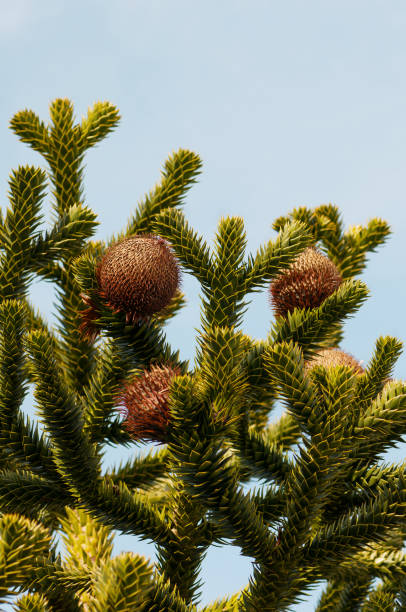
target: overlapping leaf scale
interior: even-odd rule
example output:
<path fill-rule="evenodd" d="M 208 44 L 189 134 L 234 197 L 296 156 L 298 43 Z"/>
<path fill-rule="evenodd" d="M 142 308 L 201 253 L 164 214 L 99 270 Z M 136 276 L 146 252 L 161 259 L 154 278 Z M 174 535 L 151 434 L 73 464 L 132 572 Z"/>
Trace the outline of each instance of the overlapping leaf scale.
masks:
<path fill-rule="evenodd" d="M 197 608 L 193 605 L 188 604 L 181 598 L 176 589 L 172 587 L 168 581 L 165 582 L 163 577 L 156 575 L 153 580 L 151 588 L 145 599 L 143 599 L 143 605 L 140 609 L 140 612 L 162 612 L 167 610 L 169 612 L 197 612 Z"/>
<path fill-rule="evenodd" d="M 100 469 L 99 464 L 100 458 L 96 455 L 94 447 L 83 430 L 83 418 L 80 406 L 76 404 L 64 381 L 63 376 L 54 354 L 54 348 L 52 340 L 44 331 L 34 331 L 28 333 L 25 338 L 26 348 L 31 358 L 36 385 L 34 394 L 38 403 L 38 409 L 42 417 L 45 428 L 51 438 L 56 464 L 67 485 L 71 488 L 72 492 L 91 490 L 98 479 Z"/>
<path fill-rule="evenodd" d="M 406 554 L 401 550 L 385 546 L 386 542 L 384 545 L 380 544 L 371 544 L 364 550 L 347 560 L 342 561 L 337 569 L 337 577 L 339 576 L 343 579 L 349 579 L 357 574 L 367 576 L 377 577 L 383 580 L 388 579 L 398 579 L 402 580 L 406 578 Z"/>
<path fill-rule="evenodd" d="M 312 237 L 308 229 L 303 223 L 297 222 L 293 222 L 282 229 L 275 241 L 270 241 L 265 245 L 260 247 L 255 256 L 250 255 L 241 273 L 241 282 L 243 285 L 245 293 L 254 292 L 256 287 L 262 287 L 271 279 L 289 266 L 292 262 L 306 247 L 311 245 L 312 241 Z"/>
<path fill-rule="evenodd" d="M 322 436 L 316 436 L 313 444 L 306 449 L 300 448 L 295 466 L 291 470 L 286 480 L 285 488 L 287 505 L 284 521 L 284 528 L 281 534 L 280 550 L 283 550 L 286 555 L 295 556 L 295 551 L 309 538 L 314 522 L 318 517 L 322 509 L 328 502 L 339 474 L 342 463 L 345 456 L 345 450 L 341 450 L 339 440 L 333 438 L 329 441 L 323 440 Z"/>
<path fill-rule="evenodd" d="M 282 451 L 286 451 L 294 445 L 297 444 L 302 434 L 301 430 L 295 418 L 290 413 L 283 413 L 277 422 L 272 423 L 264 430 L 263 434 L 270 445 L 274 444 Z"/>
<path fill-rule="evenodd" d="M 241 610 L 248 612 L 255 610 L 266 610 L 270 612 L 282 612 L 291 610 L 293 605 L 301 602 L 303 593 L 310 583 L 323 579 L 320 573 L 309 573 L 306 568 L 300 563 L 301 559 L 298 555 L 293 563 L 291 559 L 278 558 L 276 562 L 254 565 L 254 569 L 249 581 L 249 587 L 241 593 Z"/>
<path fill-rule="evenodd" d="M 341 516 L 339 520 L 321 526 L 310 542 L 305 545 L 304 554 L 306 559 L 312 563 L 335 563 L 359 551 L 370 542 L 380 542 L 392 527 L 402 524 L 404 514 L 406 506 L 406 500 L 405 477 L 400 477 L 393 483 L 389 483 L 388 487 L 379 495 L 347 513 Z"/>
<path fill-rule="evenodd" d="M 375 460 L 388 449 L 401 442 L 406 431 L 406 387 L 405 383 L 395 381 L 386 385 L 382 392 L 359 417 L 358 423 L 354 430 L 354 434 L 363 440 L 357 456 L 369 461 Z"/>
<path fill-rule="evenodd" d="M 185 374 L 175 378 L 172 383 L 169 399 L 169 407 L 171 416 L 170 427 L 170 436 L 167 448 L 168 452 L 169 469 L 174 468 L 178 465 L 179 458 L 179 454 L 184 452 L 183 446 L 188 435 L 194 431 L 198 430 L 202 438 L 205 432 L 207 434 L 209 418 L 207 407 L 200 399 L 197 392 L 197 385 L 195 377 Z"/>
<path fill-rule="evenodd" d="M 53 227 L 50 231 L 46 231 L 44 235 L 39 235 L 31 247 L 29 256 L 30 258 L 30 268 L 34 271 L 40 273 L 42 267 L 47 267 L 52 259 L 61 258 L 65 259 L 72 257 L 81 252 L 84 247 L 84 241 L 93 235 L 98 224 L 95 213 L 87 207 L 80 204 L 75 204 L 63 213 L 55 222 Z"/>
<path fill-rule="evenodd" d="M 49 330 L 48 323 L 43 319 L 38 310 L 35 314 L 32 307 L 26 299 L 28 310 L 27 329 L 36 330 L 46 330 L 47 334 L 52 338 L 55 354 L 59 363 L 65 363 L 66 359 L 66 352 L 61 341 L 54 333 Z M 44 279 L 53 281 L 58 286 L 63 288 L 68 281 L 68 272 L 58 264 L 52 263 L 45 268 L 41 268 L 37 271 Z M 71 387 L 76 387 L 78 381 L 72 380 L 72 376 L 67 366 L 63 370 L 63 375 L 67 385 Z M 95 348 L 87 343 L 85 344 L 83 353 L 89 355 L 93 355 Z M 32 373 L 28 367 L 27 372 L 27 378 L 33 385 L 35 381 L 32 376 Z M 75 388 L 72 388 L 72 393 L 76 394 Z M 63 337 L 63 329 L 60 333 Z M 68 358 L 72 356 L 68 352 Z M 79 389 L 82 389 L 79 381 Z M 80 397 L 76 396 L 79 401 Z"/>
<path fill-rule="evenodd" d="M 11 118 L 10 127 L 23 143 L 27 143 L 35 150 L 46 157 L 49 151 L 49 132 L 47 127 L 32 110 L 25 109 L 18 112 Z"/>
<path fill-rule="evenodd" d="M 205 525 L 202 519 L 205 513 L 205 508 L 191 498 L 179 481 L 173 476 L 171 483 L 168 497 L 166 501 L 168 509 L 168 521 L 171 525 L 169 541 L 163 546 L 158 547 L 157 568 L 165 581 L 169 581 L 171 586 L 175 586 L 179 595 L 188 603 L 195 601 L 200 598 L 199 588 L 203 585 L 199 579 L 199 573 L 204 556 L 209 544 L 206 540 L 206 534 Z"/>
<path fill-rule="evenodd" d="M 204 240 L 198 233 L 191 229 L 182 212 L 174 208 L 166 208 L 156 216 L 153 225 L 154 232 L 160 235 L 169 241 L 177 257 L 187 270 L 194 274 L 201 283 L 207 287 L 211 285 L 213 275 L 211 270 L 212 266 L 212 258 L 209 250 Z"/>
<path fill-rule="evenodd" d="M 10 189 L 10 201 L 11 207 L 7 212 L 3 227 L 1 229 L 1 246 L 3 250 L 0 255 L 0 299 L 15 298 L 22 298 L 26 293 L 30 276 L 28 268 L 30 247 L 33 234 L 41 221 L 41 203 L 44 196 L 45 183 L 46 179 L 45 174 L 42 170 L 27 166 L 12 172 L 9 183 Z"/>
<path fill-rule="evenodd" d="M 52 539 L 48 529 L 36 522 L 17 514 L 5 514 L 0 517 L 0 603 L 4 603 L 9 590 L 20 586 L 24 583 L 27 573 L 31 573 L 35 568 L 37 556 L 48 555 L 52 545 Z"/>
<path fill-rule="evenodd" d="M 228 487 L 236 487 L 236 471 L 234 466 L 229 460 L 230 451 L 225 452 L 221 443 L 201 440 L 200 436 L 189 432 L 182 437 L 178 434 L 176 444 L 172 444 L 170 452 L 178 461 L 177 470 L 191 495 L 198 501 L 203 501 L 210 506 L 216 507 L 219 503 L 221 497 Z M 193 447 L 188 449 L 187 439 L 192 439 Z"/>
<path fill-rule="evenodd" d="M 111 133 L 118 124 L 121 118 L 117 109 L 114 105 L 107 101 L 98 101 L 89 109 L 87 115 L 83 119 L 80 125 L 79 150 L 83 150 L 94 146 L 106 137 L 110 133 Z"/>
<path fill-rule="evenodd" d="M 35 474 L 57 481 L 62 484 L 61 478 L 53 459 L 52 449 L 49 440 L 45 437 L 43 433 L 39 433 L 37 424 L 31 422 L 28 416 L 25 416 L 19 411 L 14 418 L 9 428 L 0 432 L 0 446 L 5 448 L 8 456 L 16 460 L 23 467 L 30 470 Z"/>
<path fill-rule="evenodd" d="M 240 600 L 242 594 L 238 593 L 228 598 L 219 599 L 207 606 L 200 608 L 199 612 L 238 612 L 240 609 Z"/>
<path fill-rule="evenodd" d="M 337 580 L 333 579 L 328 583 L 326 588 L 323 592 L 316 608 L 314 612 L 347 612 L 350 610 L 358 611 L 360 606 L 368 593 L 371 581 L 370 576 L 352 579 L 343 583 Z"/>
<path fill-rule="evenodd" d="M 96 363 L 89 379 L 89 383 L 84 390 L 84 403 L 85 409 L 84 414 L 85 426 L 93 440 L 101 439 L 101 432 L 105 423 L 110 421 L 110 418 L 115 415 L 113 411 L 114 405 L 114 396 L 118 389 L 122 380 L 127 376 L 130 365 L 129 359 L 123 358 L 121 351 L 114 340 L 108 339 L 97 351 Z"/>
<path fill-rule="evenodd" d="M 311 232 L 315 243 L 321 240 L 330 240 L 335 244 L 341 239 L 342 235 L 343 225 L 338 208 L 334 205 L 328 204 L 311 209 L 304 207 L 295 208 L 286 216 L 282 216 L 278 218 L 273 222 L 272 226 L 275 231 L 281 231 L 285 226 L 293 221 L 301 221 Z"/>
<path fill-rule="evenodd" d="M 350 460 L 344 469 L 340 478 L 340 483 L 337 483 L 334 489 L 334 494 L 331 498 L 329 503 L 325 508 L 323 512 L 323 521 L 329 522 L 370 500 L 383 492 L 387 487 L 389 483 L 404 475 L 404 467 L 370 465 L 357 459 L 358 444 L 355 445 L 354 453 L 350 453 Z"/>
<path fill-rule="evenodd" d="M 166 337 L 159 324 L 152 321 L 148 323 L 140 322 L 132 325 L 128 325 L 125 320 L 125 314 L 108 312 L 106 308 L 97 321 L 104 330 L 106 336 L 114 339 L 120 351 L 121 358 L 129 360 L 133 368 L 141 368 L 146 367 L 152 363 L 169 363 L 179 366 L 182 372 L 187 371 L 188 361 L 181 361 L 179 357 L 179 350 L 175 352 L 167 342 Z"/>
<path fill-rule="evenodd" d="M 330 337 L 331 326 L 352 316 L 361 306 L 368 296 L 368 288 L 360 281 L 350 281 L 344 283 L 317 308 L 311 309 L 296 309 L 285 318 L 278 317 L 273 326 L 270 336 L 270 343 L 276 343 L 293 341 L 300 345 L 306 359 L 314 356 L 323 340 Z"/>
<path fill-rule="evenodd" d="M 286 498 L 282 487 L 276 487 L 267 484 L 265 487 L 261 487 L 260 491 L 251 490 L 249 494 L 252 502 L 256 508 L 262 515 L 264 522 L 271 526 L 279 522 L 286 509 Z"/>
<path fill-rule="evenodd" d="M 318 418 L 321 410 L 315 388 L 310 378 L 305 374 L 303 354 L 300 348 L 292 342 L 283 342 L 267 347 L 264 357 L 264 366 L 273 384 L 277 386 L 286 405 L 302 431 L 310 433 L 315 432 L 319 429 Z"/>
<path fill-rule="evenodd" d="M 26 393 L 25 375 L 25 359 L 23 353 L 22 340 L 26 315 L 25 303 L 17 300 L 4 300 L 0 306 L 0 379 L 1 383 L 0 406 L 0 439 L 4 442 L 7 449 L 7 457 L 16 460 L 23 467 L 29 468 L 42 475 L 56 480 L 60 479 L 55 467 L 51 450 L 48 442 L 44 440 L 44 436 L 39 436 L 37 428 L 30 425 L 29 418 L 25 421 L 23 416 L 20 412 L 20 407 Z"/>
<path fill-rule="evenodd" d="M 225 519 L 228 523 L 232 530 L 233 536 L 233 543 L 241 549 L 241 554 L 255 559 L 257 563 L 267 562 L 270 558 L 277 545 L 275 536 L 269 530 L 268 525 L 263 514 L 258 510 L 252 501 L 249 494 L 245 494 L 241 489 L 229 486 L 226 490 L 225 494 L 221 497 L 220 502 L 216 511 L 220 517 Z"/>
<path fill-rule="evenodd" d="M 95 612 L 103 612 L 110 610 L 126 612 L 130 610 L 141 610 L 143 602 L 147 598 L 152 586 L 153 571 L 144 557 L 130 553 L 123 553 L 110 559 L 96 569 L 92 592 L 93 596 L 91 603 L 91 610 Z"/>
<path fill-rule="evenodd" d="M 405 463 L 398 465 L 373 464 L 371 465 L 364 464 L 360 466 L 358 465 L 352 474 L 351 483 L 354 484 L 371 497 L 379 494 L 386 489 L 389 484 L 394 482 L 405 475 Z"/>
<path fill-rule="evenodd" d="M 379 218 L 372 218 L 366 227 L 360 226 L 352 226 L 345 232 L 343 236 L 340 256 L 340 260 L 336 262 L 344 279 L 352 278 L 354 276 L 361 273 L 365 268 L 367 259 L 366 256 L 368 252 L 374 252 L 376 248 L 385 242 L 391 232 L 388 223 Z"/>
<path fill-rule="evenodd" d="M 145 488 L 153 484 L 167 474 L 168 468 L 168 450 L 165 448 L 157 452 L 149 453 L 143 456 L 134 456 L 125 463 L 109 471 L 108 475 L 112 482 L 123 481 L 129 489 L 141 488 Z"/>
<path fill-rule="evenodd" d="M 82 571 L 78 570 L 69 572 L 62 567 L 60 559 L 54 554 L 51 556 L 36 557 L 35 562 L 35 566 L 31 572 L 26 575 L 22 585 L 22 589 L 30 591 L 35 591 L 45 595 L 51 611 L 57 610 L 61 612 L 82 612 L 77 595 L 87 588 L 89 581 L 89 576 Z"/>
<path fill-rule="evenodd" d="M 226 277 L 241 266 L 244 256 L 247 242 L 246 233 L 244 227 L 244 221 L 242 217 L 230 217 L 220 218 L 217 232 L 215 238 L 215 253 L 214 264 L 217 268 L 219 272 L 223 272 Z"/>
<path fill-rule="evenodd" d="M 355 402 L 359 410 L 365 409 L 370 401 L 376 398 L 390 378 L 393 369 L 402 350 L 402 343 L 394 337 L 387 336 L 377 338 L 374 354 L 363 375 L 358 378 L 357 383 L 357 395 Z"/>
<path fill-rule="evenodd" d="M 243 219 L 239 217 L 227 217 L 220 220 L 215 240 L 215 254 L 212 262 L 213 270 L 211 288 L 208 299 L 204 299 L 204 326 L 207 330 L 213 325 L 230 327 L 240 325 L 246 303 L 242 301 L 246 292 L 245 283 L 241 282 L 240 268 L 244 257 L 247 242 Z"/>
<path fill-rule="evenodd" d="M 246 374 L 242 365 L 243 356 L 251 346 L 251 340 L 241 332 L 236 331 L 232 328 L 215 326 L 198 338 L 198 347 L 196 361 L 200 366 L 197 372 L 201 394 L 207 401 L 212 401 L 220 394 L 231 401 L 244 394 L 248 389 Z"/>
<path fill-rule="evenodd" d="M 74 390 L 83 392 L 83 387 L 86 383 L 92 365 L 95 352 L 95 347 L 82 339 L 78 332 L 79 320 L 78 314 L 80 310 L 69 309 L 76 322 L 71 321 L 67 324 L 68 328 L 67 333 L 64 324 L 64 310 L 57 303 L 56 308 L 60 315 L 59 319 L 62 325 L 59 331 L 60 338 L 50 331 L 47 324 L 39 313 L 34 313 L 28 302 L 29 315 L 28 329 L 37 330 L 45 329 L 53 341 L 55 354 L 59 362 L 64 364 L 63 373 L 67 384 Z M 66 269 L 62 267 L 57 263 L 50 263 L 45 268 L 41 266 L 35 271 L 46 279 L 57 284 L 57 293 L 64 301 L 64 288 L 70 287 L 69 291 L 76 301 L 79 292 L 77 287 L 72 288 L 72 279 Z M 81 352 L 76 352 L 77 346 L 74 344 L 80 342 Z M 30 382 L 34 382 L 28 371 L 28 378 Z M 76 378 L 72 373 L 76 371 Z M 78 354 L 80 361 L 78 365 Z"/>
<path fill-rule="evenodd" d="M 35 310 L 29 300 L 24 300 L 27 313 L 26 320 L 26 331 L 45 330 L 49 337 L 51 338 L 55 348 L 55 354 L 59 362 L 63 353 L 59 339 L 56 335 L 53 330 L 50 330 L 49 325 L 40 312 L 39 309 Z M 35 378 L 33 377 L 32 370 L 29 366 L 28 360 L 25 373 L 26 379 L 31 384 L 35 384 Z M 58 266 L 49 266 L 49 272 L 52 268 L 55 270 L 55 274 L 63 269 Z"/>
<path fill-rule="evenodd" d="M 340 395 L 340 384 L 331 388 L 338 401 L 344 400 L 335 412 L 329 410 L 323 419 L 317 423 L 317 428 L 313 428 L 311 441 L 305 438 L 303 446 L 299 448 L 296 458 L 296 463 L 287 476 L 284 489 L 287 497 L 286 517 L 284 521 L 284 528 L 281 534 L 280 550 L 284 551 L 286 555 L 292 554 L 292 550 L 303 544 L 311 531 L 314 522 L 322 510 L 329 502 L 334 494 L 335 486 L 341 480 L 341 475 L 350 459 L 353 442 L 352 436 L 346 435 L 347 402 Z M 344 368 L 336 368 L 342 371 L 346 391 L 348 386 L 349 374 Z M 338 373 L 332 371 L 332 376 Z"/>
<path fill-rule="evenodd" d="M 155 232 L 160 233 L 160 229 L 155 224 L 157 215 L 166 209 L 174 209 L 183 205 L 185 196 L 190 188 L 197 182 L 197 178 L 201 171 L 202 161 L 196 153 L 183 149 L 179 149 L 170 156 L 165 162 L 160 183 L 138 204 L 134 215 L 127 224 L 126 230 L 118 235 L 115 240 L 137 233 Z"/>
<path fill-rule="evenodd" d="M 244 466 L 250 471 L 252 475 L 259 479 L 263 479 L 269 482 L 276 482 L 280 484 L 284 484 L 287 476 L 292 469 L 292 465 L 287 456 L 282 452 L 281 448 L 274 444 L 270 444 L 264 435 L 260 433 L 250 432 L 242 432 L 239 436 L 233 439 L 233 445 Z"/>
<path fill-rule="evenodd" d="M 50 513 L 58 513 L 63 511 L 65 505 L 74 503 L 74 499 L 64 487 L 60 486 L 54 482 L 43 477 L 35 475 L 29 471 L 4 471 L 0 471 L 0 506 L 3 512 L 8 512 L 19 513 L 28 517 L 34 518 L 38 518 L 41 513 L 44 509 Z"/>
<path fill-rule="evenodd" d="M 253 426 L 256 432 L 263 431 L 267 424 L 269 412 L 272 410 L 274 401 L 277 395 L 277 391 L 270 381 L 268 373 L 264 367 L 264 356 L 268 343 L 265 341 L 252 341 L 250 349 L 246 351 L 241 361 L 241 368 L 245 371 L 248 387 L 245 395 L 247 398 L 247 406 L 249 413 L 249 424 Z"/>
<path fill-rule="evenodd" d="M 179 312 L 186 304 L 185 294 L 178 289 L 173 297 L 167 306 L 160 311 L 156 313 L 152 316 L 152 320 L 158 324 L 162 325 L 166 324 L 169 320 L 175 317 Z"/>
<path fill-rule="evenodd" d="M 66 508 L 65 515 L 61 517 L 62 540 L 63 540 L 66 552 L 64 560 L 64 568 L 76 570 L 74 569 L 84 568 L 88 571 L 110 558 L 113 550 L 113 534 L 109 528 L 101 524 L 83 510 Z"/>
<path fill-rule="evenodd" d="M 13 170 L 9 179 L 9 197 L 11 208 L 7 210 L 3 228 L 4 234 L 2 243 L 2 247 L 10 254 L 23 258 L 29 249 L 31 238 L 35 234 L 36 230 L 41 223 L 43 215 L 41 210 L 46 188 L 46 175 L 44 171 L 38 168 L 31 166 L 20 166 L 17 170 Z"/>
<path fill-rule="evenodd" d="M 79 599 L 81 604 L 83 601 L 83 595 L 87 595 L 92 586 L 95 568 L 94 564 L 89 568 L 84 566 L 76 568 L 63 566 L 61 556 L 53 556 L 52 560 L 43 560 L 41 567 L 43 576 L 46 576 L 46 580 L 52 589 L 59 586 L 74 593 L 75 599 Z M 33 582 L 30 587 L 34 587 Z"/>
<path fill-rule="evenodd" d="M 80 312 L 83 308 L 83 303 L 79 295 L 79 289 L 73 278 L 66 270 L 62 269 L 60 276 L 60 284 L 56 291 L 60 303 L 55 304 L 59 325 L 58 329 L 60 337 L 59 346 L 59 360 L 63 365 L 66 378 L 71 389 L 83 396 L 84 389 L 88 384 L 90 372 L 93 366 L 95 358 L 95 346 L 84 339 L 79 329 L 81 321 Z"/>
<path fill-rule="evenodd" d="M 348 463 L 341 476 L 341 482 L 336 485 L 334 497 L 331 501 L 331 507 L 326 509 L 326 515 L 336 515 L 347 503 L 349 509 L 359 498 L 359 503 L 378 493 L 380 488 L 392 479 L 404 473 L 403 467 L 399 472 L 391 470 L 386 470 L 383 466 L 370 468 L 372 462 L 378 460 L 383 453 L 402 439 L 406 424 L 406 399 L 404 393 L 406 389 L 404 384 L 395 382 L 386 384 L 384 391 L 371 403 L 365 409 L 365 404 L 358 405 L 356 395 L 348 409 L 349 421 L 347 420 L 347 435 L 353 438 L 353 448 L 350 453 Z"/>
<path fill-rule="evenodd" d="M 344 231 L 344 223 L 338 207 L 330 203 L 317 206 L 314 210 L 316 217 L 328 219 L 329 223 L 328 229 L 323 236 L 323 240 L 326 244 L 327 237 L 328 235 L 329 242 L 335 244 L 339 244 Z"/>
<path fill-rule="evenodd" d="M 192 498 L 206 505 L 226 520 L 233 533 L 234 544 L 240 546 L 242 554 L 259 559 L 269 558 L 270 552 L 275 543 L 266 526 L 261 515 L 256 509 L 249 496 L 245 494 L 238 488 L 235 469 L 221 443 L 216 442 L 204 441 L 197 435 L 188 434 L 183 441 L 183 445 L 171 450 L 176 455 L 178 460 L 177 473 L 184 483 Z"/>
<path fill-rule="evenodd" d="M 394 608 L 396 601 L 396 592 L 392 585 L 384 583 L 382 585 L 378 585 L 374 590 L 370 592 L 367 600 L 360 609 L 360 612 L 394 612 Z"/>
<path fill-rule="evenodd" d="M 16 600 L 14 604 L 14 612 L 51 612 L 51 610 L 45 597 L 45 596 L 38 593 L 29 593 L 31 594 L 26 594 Z"/>
<path fill-rule="evenodd" d="M 320 431 L 320 428 L 326 420 L 336 423 L 338 413 L 342 419 L 343 431 L 343 436 L 348 437 L 352 437 L 353 426 L 357 423 L 358 413 L 358 408 L 355 404 L 355 386 L 356 382 L 353 369 L 344 365 L 331 367 L 327 369 L 320 365 L 311 369 L 310 376 L 315 388 L 318 401 L 319 411 L 318 419 L 320 423 L 319 427 L 315 422 L 316 431 Z"/>
<path fill-rule="evenodd" d="M 24 302 L 19 300 L 11 299 L 0 302 L 0 420 L 1 430 L 7 431 L 22 403 L 27 391 L 27 384 L 25 380 L 25 360 L 23 348 L 23 338 L 25 329 L 26 311 Z"/>
<path fill-rule="evenodd" d="M 92 516 L 111 528 L 120 530 L 124 534 L 138 535 L 141 539 L 153 540 L 158 544 L 165 544 L 170 536 L 169 529 L 165 521 L 164 512 L 153 507 L 143 495 L 137 492 L 131 492 L 123 481 L 114 484 L 107 474 L 96 489 L 83 495 L 79 504 L 81 508 L 90 512 Z"/>
<path fill-rule="evenodd" d="M 80 130 L 74 126 L 73 105 L 69 99 L 55 99 L 50 106 L 50 113 L 51 121 L 49 143 L 49 151 L 47 160 L 51 168 L 50 178 L 54 188 L 53 193 L 55 197 L 55 209 L 59 217 L 72 206 L 79 203 L 82 199 L 83 193 L 82 179 L 83 171 L 82 165 L 84 153 L 80 141 Z"/>

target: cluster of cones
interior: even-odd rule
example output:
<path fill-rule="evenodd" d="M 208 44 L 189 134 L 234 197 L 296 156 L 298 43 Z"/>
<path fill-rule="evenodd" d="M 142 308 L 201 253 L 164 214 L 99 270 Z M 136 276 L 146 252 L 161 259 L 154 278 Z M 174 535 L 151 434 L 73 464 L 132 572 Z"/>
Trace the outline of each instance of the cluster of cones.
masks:
<path fill-rule="evenodd" d="M 180 268 L 168 243 L 161 237 L 149 234 L 139 234 L 127 238 L 111 246 L 101 259 L 96 268 L 98 296 L 111 310 L 125 314 L 127 324 L 147 321 L 170 303 L 180 285 Z M 117 405 L 122 406 L 124 417 L 123 426 L 134 439 L 162 443 L 167 442 L 170 417 L 168 402 L 171 381 L 181 373 L 179 367 L 171 364 L 153 366 L 123 386 L 116 398 Z M 342 279 L 338 269 L 332 261 L 311 246 L 304 250 L 289 267 L 274 279 L 270 286 L 271 303 L 277 317 L 285 317 L 296 308 L 316 308 L 341 285 Z M 357 375 L 363 372 L 361 365 L 352 357 L 339 349 L 332 348 L 321 351 L 307 366 L 307 371 L 318 364 L 327 367 L 338 365 L 349 365 Z M 90 297 L 82 294 L 82 298 L 88 308 L 82 312 L 81 333 L 93 342 L 99 331 L 94 322 L 99 316 L 98 308 Z"/>

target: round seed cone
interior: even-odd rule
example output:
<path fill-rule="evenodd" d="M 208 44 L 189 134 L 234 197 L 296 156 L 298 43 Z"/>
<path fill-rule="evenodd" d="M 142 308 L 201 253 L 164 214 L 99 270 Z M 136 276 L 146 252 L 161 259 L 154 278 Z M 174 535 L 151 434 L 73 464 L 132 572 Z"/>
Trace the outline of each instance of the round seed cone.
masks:
<path fill-rule="evenodd" d="M 289 268 L 274 279 L 270 286 L 271 302 L 277 316 L 286 317 L 288 312 L 292 312 L 296 308 L 316 308 L 339 287 L 342 281 L 341 275 L 333 262 L 313 247 L 309 247 L 302 252 Z"/>
<path fill-rule="evenodd" d="M 177 290 L 180 280 L 180 271 L 176 260 L 167 242 L 159 236 L 144 234 L 138 234 L 125 239 L 115 244 L 108 249 L 95 270 L 101 296 L 113 310 L 126 313 L 127 322 L 133 322 L 148 318 L 168 305 Z"/>

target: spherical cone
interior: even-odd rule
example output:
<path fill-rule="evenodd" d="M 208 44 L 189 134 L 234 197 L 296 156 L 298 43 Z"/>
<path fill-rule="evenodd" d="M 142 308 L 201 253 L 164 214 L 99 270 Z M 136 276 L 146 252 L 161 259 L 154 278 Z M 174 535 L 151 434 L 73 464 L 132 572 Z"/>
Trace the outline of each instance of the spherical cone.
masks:
<path fill-rule="evenodd" d="M 271 299 L 276 315 L 286 317 L 288 312 L 292 312 L 296 308 L 316 308 L 341 285 L 342 279 L 338 269 L 332 261 L 314 248 L 310 247 L 302 252 L 289 268 L 274 279 L 270 286 Z"/>
<path fill-rule="evenodd" d="M 364 370 L 359 362 L 353 357 L 347 353 L 337 348 L 328 348 L 320 351 L 316 357 L 305 363 L 305 371 L 310 372 L 315 366 L 322 366 L 326 368 L 338 366 L 348 366 L 352 368 L 355 374 L 360 375 L 364 373 Z"/>
<path fill-rule="evenodd" d="M 108 249 L 96 269 L 96 277 L 98 282 L 100 295 L 113 310 L 126 313 L 127 322 L 134 322 L 147 318 L 160 311 L 169 304 L 179 285 L 180 273 L 178 264 L 167 242 L 159 236 L 140 234 L 125 239 L 115 244 Z"/>
<path fill-rule="evenodd" d="M 125 418 L 123 425 L 134 439 L 163 443 L 167 442 L 167 433 L 170 417 L 170 413 L 168 404 L 170 384 L 174 377 L 181 374 L 179 366 L 152 366 L 149 371 L 145 370 L 143 374 L 124 386 L 123 390 L 116 396 L 117 405 L 123 406 Z"/>

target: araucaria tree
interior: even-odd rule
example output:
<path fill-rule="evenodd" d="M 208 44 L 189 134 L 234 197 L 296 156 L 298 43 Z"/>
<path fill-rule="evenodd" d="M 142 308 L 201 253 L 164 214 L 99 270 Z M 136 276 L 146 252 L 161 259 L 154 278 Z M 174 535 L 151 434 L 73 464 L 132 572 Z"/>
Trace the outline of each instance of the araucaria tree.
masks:
<path fill-rule="evenodd" d="M 406 383 L 390 378 L 402 345 L 395 337 L 379 336 L 369 363 L 363 366 L 340 348 L 343 324 L 367 298 L 368 289 L 356 276 L 365 268 L 367 254 L 383 243 L 390 230 L 380 218 L 345 231 L 337 208 L 331 204 L 297 209 L 273 223 L 278 235 L 245 258 L 246 237 L 241 217 L 221 218 L 212 248 L 190 227 L 180 207 L 202 168 L 199 156 L 181 149 L 166 160 L 160 183 L 140 202 L 123 232 L 106 242 L 90 240 L 97 227 L 96 215 L 83 202 L 83 163 L 86 150 L 100 142 L 119 122 L 118 110 L 109 103 L 96 103 L 81 123 L 75 123 L 71 101 L 57 98 L 51 105 L 49 126 L 28 109 L 15 114 L 10 125 L 18 137 L 43 156 L 47 170 L 25 165 L 10 173 L 9 208 L 0 218 L 0 592 L 3 603 L 16 593 L 15 611 L 58 611 L 274 611 L 289 610 L 312 585 L 326 581 L 317 612 L 406 610 L 406 557 L 402 548 L 406 533 L 406 482 L 403 465 L 383 464 L 383 454 L 406 434 Z M 253 561 L 253 571 L 243 591 L 199 609 L 199 569 L 209 546 L 229 543 Z M 165 338 L 165 323 L 179 313 L 185 301 L 180 288 L 183 273 L 193 274 L 200 283 L 202 312 L 194 364 L 182 360 Z M 57 284 L 58 324 L 53 330 L 28 299 L 29 284 L 36 276 Z M 261 340 L 253 339 L 239 330 L 249 294 L 264 289 L 264 312 L 274 319 Z M 157 550 L 156 564 L 132 552 L 112 557 L 112 529 L 154 542 Z M 129 462 L 103 474 L 102 457 L 106 445 L 133 446 L 134 454 Z M 41 205 L 49 183 L 54 216 L 50 230 L 41 229 Z M 20 410 L 30 384 L 41 429 Z M 282 402 L 287 409 L 279 421 L 271 420 L 275 402 Z M 55 535 L 59 532 L 65 544 L 65 556 L 56 553 Z M 154 452 L 142 452 L 143 443 L 155 442 Z M 249 489 L 252 480 L 262 486 Z"/>

